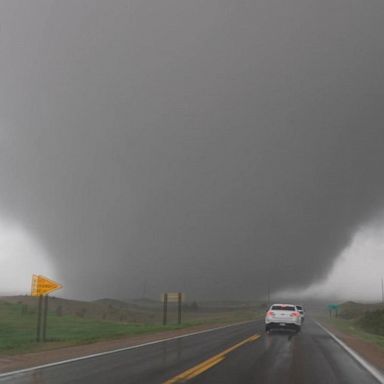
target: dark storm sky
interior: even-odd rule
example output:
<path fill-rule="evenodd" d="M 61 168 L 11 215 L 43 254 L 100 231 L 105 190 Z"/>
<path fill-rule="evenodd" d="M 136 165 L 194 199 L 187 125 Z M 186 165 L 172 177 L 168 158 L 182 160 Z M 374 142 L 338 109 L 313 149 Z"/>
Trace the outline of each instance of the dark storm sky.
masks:
<path fill-rule="evenodd" d="M 22 223 L 47 248 L 68 297 L 137 297 L 144 293 L 157 297 L 163 291 L 181 290 L 194 297 L 251 297 L 264 295 L 271 269 L 275 288 L 304 285 L 324 277 L 357 228 L 384 207 L 384 1 L 329 0 L 226 0 L 26 1 L 0 0 L 0 216 Z"/>

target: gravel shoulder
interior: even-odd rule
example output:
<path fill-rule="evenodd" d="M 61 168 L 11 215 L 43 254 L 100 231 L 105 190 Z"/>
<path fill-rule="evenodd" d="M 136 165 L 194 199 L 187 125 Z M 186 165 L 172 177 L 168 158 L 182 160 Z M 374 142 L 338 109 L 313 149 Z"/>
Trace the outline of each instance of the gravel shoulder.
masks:
<path fill-rule="evenodd" d="M 384 373 L 384 350 L 375 344 L 364 340 L 356 336 L 345 333 L 333 326 L 324 322 L 320 321 L 322 325 L 330 331 L 341 340 L 348 346 L 362 357 L 373 366 L 383 373 Z"/>

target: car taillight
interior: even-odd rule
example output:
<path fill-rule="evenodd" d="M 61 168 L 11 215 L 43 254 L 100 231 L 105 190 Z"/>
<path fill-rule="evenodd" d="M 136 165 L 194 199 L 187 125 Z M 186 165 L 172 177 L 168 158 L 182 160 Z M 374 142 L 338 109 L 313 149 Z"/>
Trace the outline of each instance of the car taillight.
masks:
<path fill-rule="evenodd" d="M 267 316 L 272 316 L 270 317 L 275 316 L 275 313 L 271 311 L 268 311 L 267 314 Z"/>
<path fill-rule="evenodd" d="M 294 312 L 289 316 L 293 317 L 297 317 L 300 316 L 300 313 L 298 312 Z"/>

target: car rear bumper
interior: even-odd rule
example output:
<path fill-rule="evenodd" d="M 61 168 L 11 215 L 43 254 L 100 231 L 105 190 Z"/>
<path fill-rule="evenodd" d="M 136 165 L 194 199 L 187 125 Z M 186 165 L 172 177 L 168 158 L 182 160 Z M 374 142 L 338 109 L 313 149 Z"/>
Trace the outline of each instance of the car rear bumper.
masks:
<path fill-rule="evenodd" d="M 300 328 L 300 324 L 292 323 L 276 322 L 269 322 L 271 323 L 266 323 L 266 328 L 269 329 L 292 329 L 296 330 Z"/>
<path fill-rule="evenodd" d="M 265 323 L 268 324 L 277 324 L 282 323 L 287 324 L 291 324 L 299 326 L 301 325 L 302 321 L 301 317 L 279 317 L 275 316 L 277 317 L 266 317 L 265 319 Z"/>

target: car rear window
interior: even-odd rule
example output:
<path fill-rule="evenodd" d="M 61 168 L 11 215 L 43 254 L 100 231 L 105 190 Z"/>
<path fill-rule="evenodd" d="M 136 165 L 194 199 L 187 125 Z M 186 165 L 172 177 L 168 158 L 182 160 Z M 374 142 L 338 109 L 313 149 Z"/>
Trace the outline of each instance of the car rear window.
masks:
<path fill-rule="evenodd" d="M 303 307 L 301 306 L 297 306 L 295 307 L 299 310 L 303 310 Z"/>
<path fill-rule="evenodd" d="M 276 305 L 273 305 L 271 309 L 274 310 L 281 310 L 290 311 L 294 311 L 297 309 L 293 306 Z"/>

